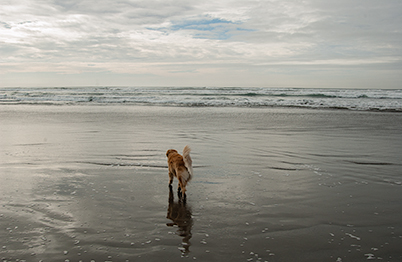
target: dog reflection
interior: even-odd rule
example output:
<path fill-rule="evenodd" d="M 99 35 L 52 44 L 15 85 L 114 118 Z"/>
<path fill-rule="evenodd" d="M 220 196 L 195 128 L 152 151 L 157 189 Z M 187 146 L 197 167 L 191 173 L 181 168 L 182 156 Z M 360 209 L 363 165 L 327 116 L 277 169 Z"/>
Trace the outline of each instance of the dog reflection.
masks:
<path fill-rule="evenodd" d="M 191 210 L 186 204 L 185 198 L 182 202 L 180 197 L 178 202 L 174 202 L 174 196 L 171 184 L 169 187 L 169 202 L 167 214 L 168 219 L 172 220 L 172 223 L 167 223 L 167 227 L 168 226 L 172 227 L 176 225 L 178 226 L 177 234 L 183 238 L 182 245 L 184 246 L 180 249 L 183 255 L 188 253 L 191 244 L 189 240 L 190 240 L 192 236 L 191 231 L 193 223 Z"/>

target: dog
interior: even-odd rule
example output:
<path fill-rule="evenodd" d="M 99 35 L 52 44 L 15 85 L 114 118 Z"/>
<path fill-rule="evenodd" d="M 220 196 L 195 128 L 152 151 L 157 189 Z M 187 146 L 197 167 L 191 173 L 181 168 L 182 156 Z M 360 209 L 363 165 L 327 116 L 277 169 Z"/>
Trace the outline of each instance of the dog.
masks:
<path fill-rule="evenodd" d="M 190 156 L 190 152 L 191 150 L 189 146 L 185 146 L 183 150 L 183 155 L 180 155 L 175 149 L 171 149 L 167 150 L 166 155 L 168 159 L 169 183 L 170 187 L 172 183 L 175 176 L 178 180 L 178 189 L 179 197 L 181 193 L 185 197 L 186 187 L 187 183 L 190 181 L 193 175 L 192 160 Z"/>

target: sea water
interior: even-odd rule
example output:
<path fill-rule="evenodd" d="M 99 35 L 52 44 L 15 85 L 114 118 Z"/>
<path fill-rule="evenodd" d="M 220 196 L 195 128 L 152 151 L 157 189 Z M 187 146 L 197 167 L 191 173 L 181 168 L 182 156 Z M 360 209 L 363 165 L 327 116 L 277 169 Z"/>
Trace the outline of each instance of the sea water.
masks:
<path fill-rule="evenodd" d="M 268 88 L 246 87 L 62 87 L 46 88 L 36 87 L 34 88 L 0 88 L 0 104 L 120 104 L 179 106 L 222 107 L 291 107 L 334 109 L 389 111 L 402 111 L 402 89 L 338 89 L 316 88 Z"/>

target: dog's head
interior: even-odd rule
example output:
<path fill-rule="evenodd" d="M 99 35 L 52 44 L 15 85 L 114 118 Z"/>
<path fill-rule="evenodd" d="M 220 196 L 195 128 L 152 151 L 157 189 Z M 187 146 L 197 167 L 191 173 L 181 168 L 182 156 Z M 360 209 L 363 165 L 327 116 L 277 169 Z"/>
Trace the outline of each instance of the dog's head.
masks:
<path fill-rule="evenodd" d="M 169 149 L 168 151 L 167 149 L 166 156 L 169 157 L 169 154 L 176 153 L 178 153 L 178 151 L 174 149 Z"/>

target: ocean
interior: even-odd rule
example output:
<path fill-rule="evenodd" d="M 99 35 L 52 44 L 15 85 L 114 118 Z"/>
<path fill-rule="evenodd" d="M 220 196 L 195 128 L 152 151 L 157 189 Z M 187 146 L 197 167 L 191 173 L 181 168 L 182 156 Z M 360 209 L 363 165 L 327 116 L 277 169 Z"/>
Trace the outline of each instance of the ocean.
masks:
<path fill-rule="evenodd" d="M 62 87 L 46 88 L 37 87 L 33 88 L 0 88 L 0 104 L 52 104 L 63 105 L 86 104 L 122 104 L 145 105 L 213 107 L 295 107 L 321 109 L 341 109 L 371 111 L 402 111 L 402 89 L 385 90 L 381 89 L 358 89 L 294 88 L 223 87 Z"/>

